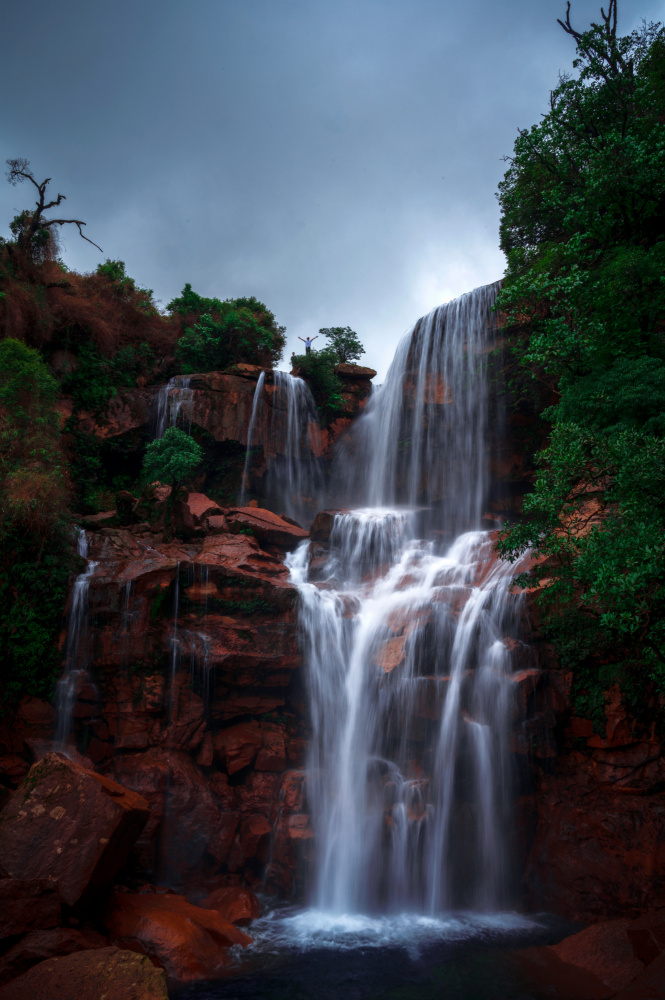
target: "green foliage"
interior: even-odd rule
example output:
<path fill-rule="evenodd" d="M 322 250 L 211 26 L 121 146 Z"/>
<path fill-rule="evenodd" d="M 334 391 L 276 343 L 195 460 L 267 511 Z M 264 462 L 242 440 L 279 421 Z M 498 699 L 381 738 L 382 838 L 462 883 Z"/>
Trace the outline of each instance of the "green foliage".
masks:
<path fill-rule="evenodd" d="M 182 317 L 185 329 L 176 346 L 175 353 L 183 373 L 203 372 L 224 369 L 233 364 L 243 363 L 275 367 L 283 353 L 285 328 L 278 325 L 274 315 L 265 305 L 253 297 L 225 300 L 204 298 L 193 291 L 188 283 L 180 296 L 169 303 L 167 308 L 174 315 Z"/>
<path fill-rule="evenodd" d="M 65 463 L 59 446 L 57 416 L 54 407 L 57 385 L 38 352 L 18 341 L 9 339 L 0 342 L 0 661 L 3 665 L 1 683 L 4 697 L 11 701 L 24 693 L 47 694 L 58 666 L 56 638 L 61 622 L 74 555 L 69 526 L 69 494 Z"/>
<path fill-rule="evenodd" d="M 102 355 L 94 345 L 88 343 L 81 346 L 78 353 L 76 368 L 64 378 L 62 385 L 63 391 L 71 395 L 78 410 L 82 409 L 96 416 L 101 416 L 106 409 L 110 399 L 117 394 L 119 389 L 135 387 L 137 379 L 152 368 L 155 362 L 155 356 L 151 347 L 144 343 L 134 346 L 123 347 L 110 357 Z"/>
<path fill-rule="evenodd" d="M 499 548 L 512 559 L 531 546 L 548 561 L 527 575 L 550 579 L 543 598 L 561 655 L 565 655 L 569 614 L 582 615 L 589 644 L 606 658 L 594 690 L 585 671 L 586 696 L 598 708 L 598 685 L 608 683 L 607 664 L 622 662 L 622 685 L 628 688 L 636 671 L 665 689 L 665 281 L 665 117 L 665 34 L 661 25 L 648 25 L 626 37 L 617 37 L 610 17 L 577 37 L 576 78 L 564 77 L 552 94 L 550 111 L 538 125 L 521 132 L 499 193 L 502 210 L 501 243 L 508 256 L 506 279 L 497 303 L 516 327 L 515 357 L 520 368 L 557 400 L 544 414 L 553 423 L 549 447 L 540 454 L 534 493 L 525 500 L 525 521 L 504 531 Z"/>
<path fill-rule="evenodd" d="M 169 427 L 163 437 L 150 443 L 146 450 L 142 470 L 142 478 L 145 484 L 157 481 L 172 486 L 172 497 L 179 486 L 186 482 L 192 477 L 203 458 L 203 450 L 192 438 L 176 427 Z"/>
<path fill-rule="evenodd" d="M 325 348 L 292 358 L 293 367 L 308 383 L 322 419 L 325 422 L 333 418 L 342 409 L 342 382 L 334 371 L 338 363 L 338 356 L 332 345 Z"/>
<path fill-rule="evenodd" d="M 329 346 L 335 351 L 339 363 L 348 363 L 358 359 L 365 351 L 357 335 L 349 326 L 342 328 L 343 327 L 323 328 L 318 332 L 330 341 Z"/>
<path fill-rule="evenodd" d="M 96 269 L 96 274 L 109 280 L 113 285 L 121 298 L 139 300 L 136 304 L 141 308 L 154 310 L 153 295 L 153 289 L 139 288 L 134 280 L 127 275 L 125 261 L 107 259 L 103 264 L 99 264 Z"/>

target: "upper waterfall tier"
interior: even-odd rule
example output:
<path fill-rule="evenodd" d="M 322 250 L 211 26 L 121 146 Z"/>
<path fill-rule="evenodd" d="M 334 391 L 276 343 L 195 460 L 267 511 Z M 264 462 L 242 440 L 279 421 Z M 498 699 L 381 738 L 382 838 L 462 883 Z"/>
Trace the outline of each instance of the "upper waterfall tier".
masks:
<path fill-rule="evenodd" d="M 452 534 L 479 526 L 488 487 L 489 450 L 487 428 L 487 356 L 494 344 L 495 324 L 492 309 L 499 287 L 497 283 L 481 287 L 439 308 L 419 320 L 398 347 L 384 384 L 375 392 L 341 450 L 336 479 L 343 487 L 345 504 L 433 506 L 441 511 L 436 520 Z"/>

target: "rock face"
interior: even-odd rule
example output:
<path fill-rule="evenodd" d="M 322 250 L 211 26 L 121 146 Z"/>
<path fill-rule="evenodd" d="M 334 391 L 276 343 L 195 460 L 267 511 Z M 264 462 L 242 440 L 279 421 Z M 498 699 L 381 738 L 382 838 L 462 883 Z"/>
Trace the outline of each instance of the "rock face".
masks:
<path fill-rule="evenodd" d="M 0 855 L 4 868 L 15 879 L 51 879 L 55 881 L 60 899 L 71 907 L 80 901 L 84 894 L 108 886 L 126 860 L 130 849 L 147 821 L 148 807 L 146 801 L 114 782 L 74 764 L 60 753 L 51 753 L 32 767 L 27 777 L 4 809 L 0 821 Z"/>
<path fill-rule="evenodd" d="M 661 904 L 665 895 L 665 745 L 657 732 L 645 732 L 627 712 L 616 687 L 606 693 L 605 732 L 595 733 L 593 721 L 573 715 L 571 674 L 559 668 L 552 650 L 540 635 L 534 591 L 530 596 L 529 612 L 543 670 L 538 681 L 532 678 L 524 690 L 527 715 L 515 731 L 514 744 L 526 783 L 531 785 L 529 819 L 522 825 L 527 856 L 525 879 L 528 905 L 548 909 L 581 922 L 598 921 L 611 916 L 630 917 Z"/>
<path fill-rule="evenodd" d="M 105 919 L 112 941 L 117 944 L 148 955 L 165 970 L 169 979 L 178 982 L 214 978 L 231 962 L 228 949 L 234 945 L 245 946 L 252 942 L 250 938 L 214 910 L 194 906 L 182 897 L 174 894 L 142 894 L 116 893 L 111 900 Z"/>
<path fill-rule="evenodd" d="M 114 947 L 82 951 L 62 957 L 53 958 L 42 962 L 0 989 L 0 1000 L 99 1000 L 168 1000 L 165 972 L 156 967 L 147 956 Z"/>
<path fill-rule="evenodd" d="M 184 541 L 164 542 L 159 533 L 139 524 L 138 529 L 105 526 L 90 534 L 90 557 L 98 563 L 88 591 L 93 627 L 90 636 L 96 684 L 82 687 L 73 712 L 74 738 L 83 741 L 97 769 L 147 802 L 151 815 L 130 853 L 129 870 L 140 881 L 160 879 L 178 890 L 243 883 L 253 885 L 266 878 L 270 887 L 289 892 L 299 877 L 299 851 L 269 855 L 274 826 L 290 811 L 280 800 L 280 790 L 293 770 L 301 767 L 306 734 L 297 642 L 296 594 L 283 563 L 284 552 L 307 535 L 302 529 L 265 510 L 253 507 L 225 510 L 225 527 Z M 197 495 L 193 503 L 198 518 L 213 517 L 207 498 Z"/>

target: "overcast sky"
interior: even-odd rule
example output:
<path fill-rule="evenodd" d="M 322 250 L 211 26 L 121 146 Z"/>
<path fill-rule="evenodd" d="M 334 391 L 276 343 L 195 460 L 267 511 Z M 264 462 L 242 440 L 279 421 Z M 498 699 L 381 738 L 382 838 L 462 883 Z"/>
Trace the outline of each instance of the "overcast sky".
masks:
<path fill-rule="evenodd" d="M 3 4 L 0 55 L 2 157 L 28 157 L 37 178 L 53 177 L 52 191 L 67 194 L 66 212 L 87 222 L 87 234 L 103 248 L 104 256 L 70 230 L 65 235 L 64 260 L 76 270 L 90 270 L 106 257 L 125 260 L 129 273 L 165 304 L 189 281 L 197 292 L 222 298 L 254 295 L 265 302 L 287 328 L 288 353 L 302 346 L 297 338 L 331 325 L 352 325 L 367 348 L 363 361 L 384 373 L 399 339 L 418 317 L 440 303 L 503 275 L 504 259 L 498 248 L 498 208 L 495 193 L 518 128 L 532 125 L 545 110 L 559 71 L 569 70 L 575 47 L 555 22 L 565 12 L 565 0 L 149 0 L 115 0 L 112 4 L 83 0 L 16 0 Z M 621 33 L 664 15 L 662 1 L 620 0 Z M 0 182 L 0 232 L 32 199 L 30 190 Z M 582 28 L 599 16 L 600 0 L 573 0 L 573 23 Z"/>

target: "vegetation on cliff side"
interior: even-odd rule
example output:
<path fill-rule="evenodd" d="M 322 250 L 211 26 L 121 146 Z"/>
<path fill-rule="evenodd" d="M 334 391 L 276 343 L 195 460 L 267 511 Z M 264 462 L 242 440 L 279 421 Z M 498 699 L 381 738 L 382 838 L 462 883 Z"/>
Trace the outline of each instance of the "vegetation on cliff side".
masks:
<path fill-rule="evenodd" d="M 275 364 L 281 356 L 285 334 L 268 308 L 256 298 L 204 299 L 188 286 L 162 313 L 148 290 L 128 275 L 123 261 L 104 259 L 91 274 L 72 273 L 61 259 L 58 235 L 63 226 L 75 226 L 85 239 L 83 220 L 59 216 L 65 195 L 48 196 L 50 180 L 37 181 L 26 160 L 7 160 L 7 179 L 36 194 L 36 203 L 10 221 L 8 238 L 0 238 L 0 658 L 3 664 L 0 686 L 6 701 L 19 694 L 48 694 L 61 665 L 57 642 L 63 624 L 67 591 L 73 573 L 81 569 L 75 550 L 73 525 L 78 517 L 110 508 L 117 490 L 139 488 L 149 434 L 140 432 L 130 440 L 104 441 L 90 430 L 92 422 L 104 423 L 109 401 L 124 389 L 162 384 L 179 371 L 209 370 L 238 363 Z M 201 459 L 197 444 L 188 438 L 176 451 L 197 461 L 180 462 L 180 483 Z"/>
<path fill-rule="evenodd" d="M 612 674 L 628 688 L 647 676 L 665 691 L 665 281 L 665 29 L 651 23 L 623 38 L 617 32 L 617 2 L 611 0 L 607 14 L 582 33 L 570 22 L 570 3 L 563 27 L 576 43 L 575 75 L 562 77 L 550 96 L 550 110 L 536 126 L 520 132 L 499 195 L 502 212 L 501 243 L 509 261 L 498 305 L 514 326 L 515 390 L 536 393 L 549 404 L 544 414 L 552 426 L 550 441 L 540 456 L 534 492 L 525 501 L 526 519 L 502 533 L 500 550 L 514 558 L 530 546 L 548 559 L 528 575 L 550 581 L 544 592 L 547 627 L 561 649 L 577 634 L 578 663 L 589 648 L 604 665 L 602 683 L 607 687 Z"/>

